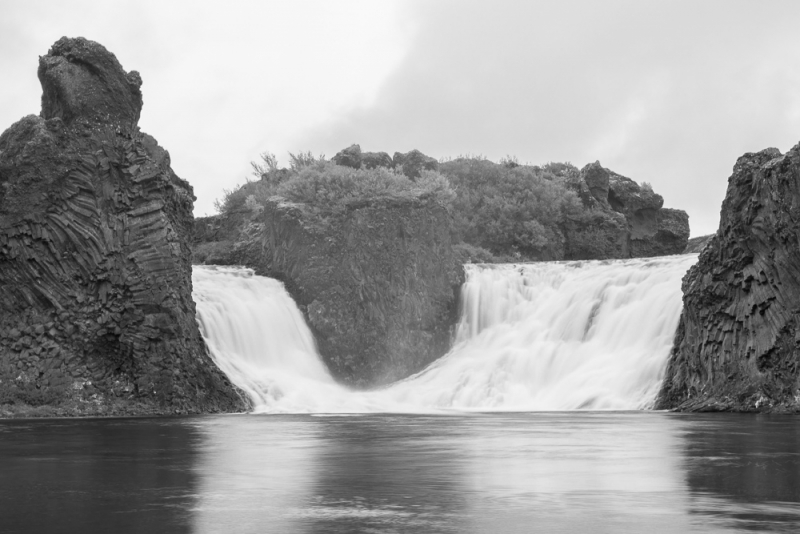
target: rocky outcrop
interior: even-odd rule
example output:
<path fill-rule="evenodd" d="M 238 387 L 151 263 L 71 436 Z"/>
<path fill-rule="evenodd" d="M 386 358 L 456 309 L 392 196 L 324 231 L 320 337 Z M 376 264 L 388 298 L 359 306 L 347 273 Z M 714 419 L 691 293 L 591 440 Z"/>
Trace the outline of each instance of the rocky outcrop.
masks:
<path fill-rule="evenodd" d="M 683 281 L 684 306 L 657 407 L 681 410 L 800 411 L 800 229 L 800 148 L 799 144 L 784 155 L 774 148 L 741 156 L 735 165 L 722 207 L 719 230 L 700 254 L 698 263 L 690 269 Z"/>
<path fill-rule="evenodd" d="M 574 186 L 583 204 L 590 212 L 567 222 L 565 230 L 567 244 L 566 259 L 594 259 L 659 256 L 682 253 L 686 246 L 690 233 L 687 213 L 681 210 L 663 208 L 663 198 L 654 192 L 648 184 L 639 185 L 634 181 L 601 166 L 599 162 L 586 165 L 580 172 L 579 177 Z M 617 214 L 623 215 L 624 221 Z"/>
<path fill-rule="evenodd" d="M 191 293 L 191 253 L 188 240 L 192 229 L 193 188 L 171 170 L 169 155 L 154 139 L 136 128 L 142 104 L 139 73 L 125 73 L 113 54 L 92 40 L 61 38 L 40 61 L 39 74 L 43 89 L 41 116 L 25 117 L 0 135 L 0 404 L 19 406 L 47 405 L 50 415 L 146 413 L 188 413 L 244 410 L 245 406 L 240 396 L 210 359 L 198 329 Z"/>
<path fill-rule="evenodd" d="M 303 312 L 315 336 L 320 354 L 335 377 L 343 383 L 358 387 L 368 387 L 394 382 L 422 369 L 449 349 L 452 328 L 457 319 L 457 296 L 464 275 L 451 246 L 449 214 L 433 199 L 419 196 L 415 198 L 392 199 L 388 198 L 350 203 L 343 212 L 322 214 L 305 205 L 288 203 L 275 196 L 245 230 L 236 250 L 237 262 L 255 269 L 256 273 L 281 279 Z"/>

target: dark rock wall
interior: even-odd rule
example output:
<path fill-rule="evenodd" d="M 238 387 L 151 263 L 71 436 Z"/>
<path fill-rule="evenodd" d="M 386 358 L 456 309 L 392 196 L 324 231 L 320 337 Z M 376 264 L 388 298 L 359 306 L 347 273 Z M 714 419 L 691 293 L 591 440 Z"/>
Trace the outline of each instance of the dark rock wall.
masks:
<path fill-rule="evenodd" d="M 140 79 L 137 73 L 126 74 L 113 55 L 99 44 L 83 39 L 63 38 L 40 60 L 39 75 L 43 87 L 42 116 L 27 116 L 0 135 L 0 402 L 73 406 L 79 413 L 139 413 L 231 411 L 246 408 L 239 395 L 211 360 L 197 326 L 191 292 L 192 187 L 171 171 L 169 154 L 136 126 L 141 107 Z"/>
<path fill-rule="evenodd" d="M 350 204 L 343 213 L 321 215 L 302 205 L 285 203 L 276 197 L 245 231 L 236 251 L 237 262 L 255 268 L 257 273 L 281 279 L 304 313 L 317 341 L 320 353 L 334 376 L 344 383 L 359 387 L 368 387 L 393 382 L 422 369 L 449 349 L 452 327 L 457 319 L 457 295 L 463 280 L 463 270 L 456 260 L 450 241 L 450 220 L 446 209 L 430 199 L 379 200 Z"/>
<path fill-rule="evenodd" d="M 776 148 L 745 154 L 736 162 L 722 207 L 719 230 L 700 254 L 698 263 L 690 269 L 683 281 L 684 307 L 657 407 L 685 410 L 725 410 L 800 411 L 800 321 L 800 148 L 799 144 L 783 156 Z"/>
<path fill-rule="evenodd" d="M 679 254 L 685 250 L 690 234 L 688 215 L 682 210 L 663 208 L 663 198 L 646 185 L 640 185 L 628 178 L 615 173 L 595 162 L 587 165 L 581 170 L 575 188 L 587 212 L 580 217 L 568 220 L 565 226 L 566 249 L 565 259 L 598 259 L 657 256 Z"/>

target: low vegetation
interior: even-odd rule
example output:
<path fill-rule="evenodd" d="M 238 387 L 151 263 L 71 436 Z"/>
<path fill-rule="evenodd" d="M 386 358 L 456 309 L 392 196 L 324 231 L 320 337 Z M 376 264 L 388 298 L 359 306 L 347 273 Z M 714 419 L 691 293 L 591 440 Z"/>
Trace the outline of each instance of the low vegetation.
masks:
<path fill-rule="evenodd" d="M 496 255 L 510 255 L 517 258 L 545 258 L 554 254 L 548 252 L 564 245 L 561 227 L 566 218 L 580 214 L 583 210 L 580 200 L 564 178 L 540 167 L 518 164 L 515 158 L 508 157 L 498 164 L 482 158 L 462 158 L 440 164 L 440 172 L 447 177 L 457 193 L 453 206 L 454 221 L 459 237 L 466 243 L 487 249 Z"/>
<path fill-rule="evenodd" d="M 423 170 L 417 179 L 410 179 L 399 170 L 383 167 L 368 169 L 338 165 L 321 157 L 315 158 L 308 153 L 299 156 L 291 154 L 291 168 L 278 168 L 274 155 L 267 153 L 261 155 L 262 162 L 252 162 L 256 180 L 249 180 L 237 189 L 225 192 L 223 199 L 217 201 L 216 206 L 221 214 L 239 211 L 259 212 L 270 197 L 279 196 L 291 202 L 303 203 L 321 211 L 334 211 L 342 209 L 352 202 L 384 198 L 389 199 L 432 197 L 445 205 L 451 205 L 456 196 L 447 178 L 435 171 Z"/>
<path fill-rule="evenodd" d="M 392 158 L 384 157 L 387 166 L 342 165 L 308 152 L 290 155 L 290 167 L 281 169 L 274 154 L 263 153 L 260 161 L 251 163 L 254 177 L 236 189 L 226 192 L 216 205 L 220 213 L 242 213 L 250 215 L 260 214 L 269 198 L 279 196 L 291 202 L 302 203 L 320 212 L 336 212 L 355 202 L 383 199 L 431 198 L 447 207 L 453 216 L 455 240 L 465 261 L 482 262 L 501 260 L 558 258 L 564 250 L 564 222 L 588 216 L 575 191 L 579 175 L 578 169 L 568 163 L 549 163 L 541 167 L 520 164 L 514 156 L 507 156 L 497 164 L 481 156 L 462 157 L 437 163 L 438 170 L 421 170 L 409 176 L 403 173 L 403 164 L 392 168 Z"/>

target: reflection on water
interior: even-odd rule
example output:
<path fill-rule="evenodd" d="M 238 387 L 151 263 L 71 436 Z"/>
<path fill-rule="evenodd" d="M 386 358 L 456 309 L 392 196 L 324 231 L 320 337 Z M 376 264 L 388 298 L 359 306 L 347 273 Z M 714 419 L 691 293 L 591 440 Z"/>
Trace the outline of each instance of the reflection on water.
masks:
<path fill-rule="evenodd" d="M 729 528 L 736 527 L 745 530 L 770 530 L 782 532 L 799 532 L 800 504 L 800 420 L 792 416 L 772 416 L 737 414 L 710 414 L 693 417 L 684 442 L 684 454 L 688 485 L 696 496 L 690 512 L 706 517 L 705 521 Z"/>
<path fill-rule="evenodd" d="M 198 434 L 194 427 L 174 420 L 119 419 L 111 420 L 3 421 L 0 425 L 0 532 L 5 533 L 92 533 L 191 532 L 189 508 L 193 506 L 197 477 L 195 470 Z"/>
<path fill-rule="evenodd" d="M 207 533 L 492 532 L 800 532 L 800 419 L 789 417 L 715 414 L 698 416 L 657 413 L 606 413 L 466 414 L 462 415 L 260 416 L 237 416 L 154 419 L 0 422 L 0 532 L 188 532 Z"/>

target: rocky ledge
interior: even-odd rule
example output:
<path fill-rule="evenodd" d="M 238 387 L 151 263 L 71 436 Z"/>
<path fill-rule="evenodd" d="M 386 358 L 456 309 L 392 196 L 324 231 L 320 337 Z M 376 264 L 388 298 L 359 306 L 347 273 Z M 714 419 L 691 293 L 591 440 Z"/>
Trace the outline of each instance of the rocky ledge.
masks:
<path fill-rule="evenodd" d="M 239 411 L 247 408 L 241 396 L 211 360 L 197 326 L 191 292 L 191 250 L 193 193 L 190 185 L 171 170 L 169 154 L 136 126 L 142 106 L 141 80 L 137 72 L 126 73 L 113 54 L 92 40 L 61 38 L 40 61 L 38 74 L 43 88 L 41 116 L 27 116 L 0 135 L 0 415 L 107 415 Z"/>
<path fill-rule="evenodd" d="M 735 165 L 722 207 L 719 230 L 700 253 L 698 262 L 683 279 L 684 306 L 664 382 L 657 403 L 657 408 L 690 411 L 747 411 L 800 412 L 800 234 L 800 148 L 799 144 L 784 155 L 774 148 L 741 156 Z"/>

